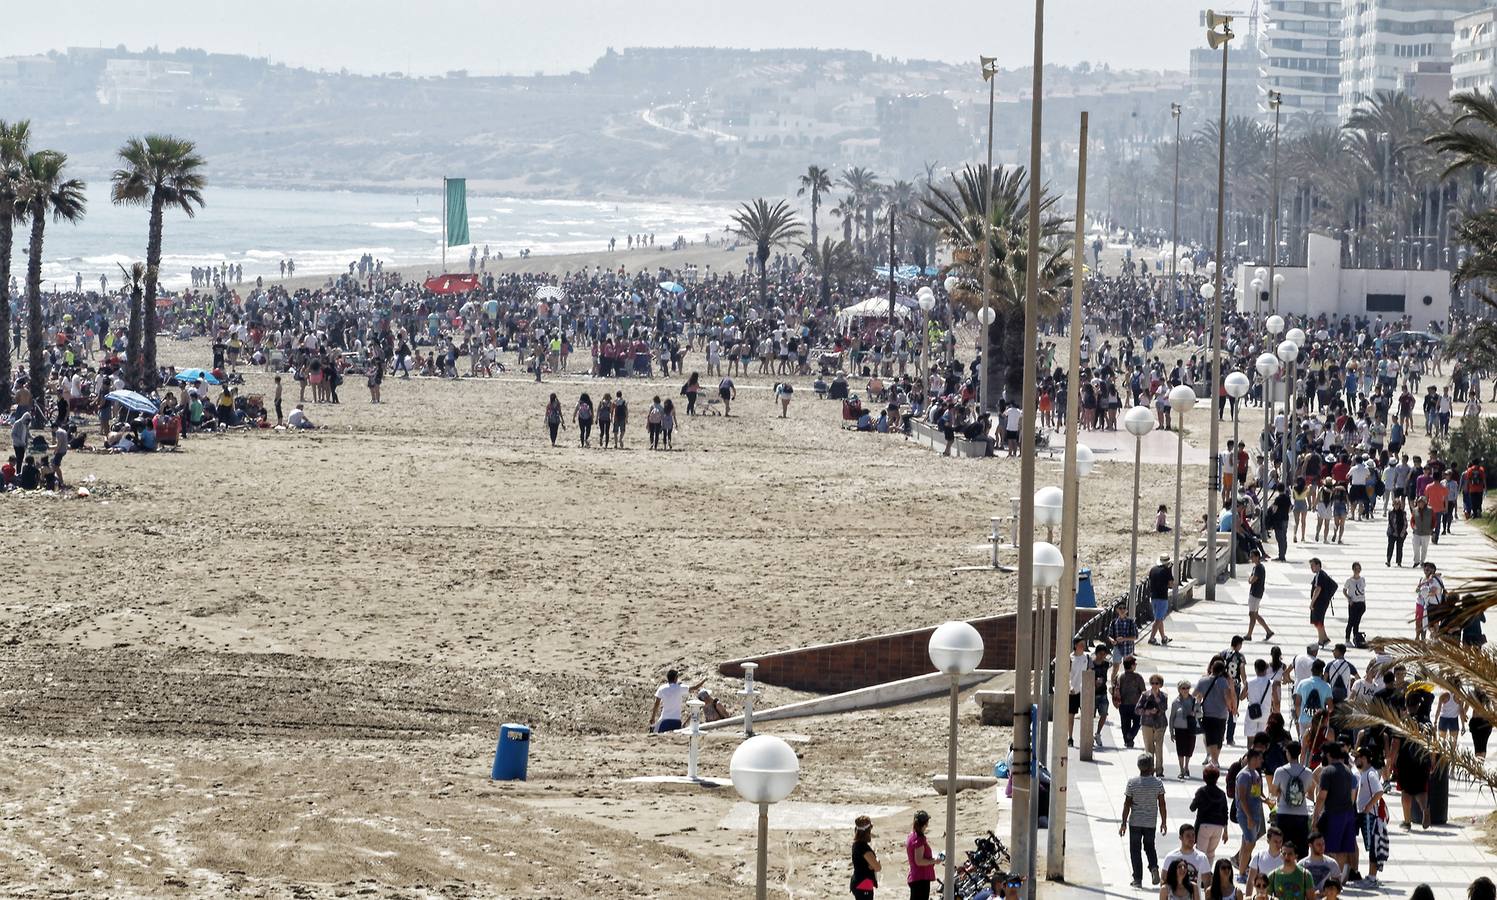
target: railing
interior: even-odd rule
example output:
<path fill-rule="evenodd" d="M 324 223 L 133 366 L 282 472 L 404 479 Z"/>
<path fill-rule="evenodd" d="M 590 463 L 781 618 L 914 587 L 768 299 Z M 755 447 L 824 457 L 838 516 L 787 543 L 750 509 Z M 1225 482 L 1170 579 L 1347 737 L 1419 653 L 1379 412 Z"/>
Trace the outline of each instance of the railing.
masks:
<path fill-rule="evenodd" d="M 1074 640 L 1084 640 L 1089 646 L 1100 642 L 1107 634 L 1116 616 L 1113 603 L 1107 603 L 1104 610 L 1075 631 Z M 1146 577 L 1133 586 L 1126 598 L 1131 600 L 1132 616 L 1136 622 L 1152 621 L 1153 615 L 1151 599 L 1148 594 L 1148 582 Z M 1206 566 L 1206 550 L 1201 548 L 1186 556 L 1175 565 L 1175 577 L 1178 584 L 1182 584 Z M 1183 595 L 1176 591 L 1171 593 L 1170 604 L 1171 613 L 1181 608 Z"/>

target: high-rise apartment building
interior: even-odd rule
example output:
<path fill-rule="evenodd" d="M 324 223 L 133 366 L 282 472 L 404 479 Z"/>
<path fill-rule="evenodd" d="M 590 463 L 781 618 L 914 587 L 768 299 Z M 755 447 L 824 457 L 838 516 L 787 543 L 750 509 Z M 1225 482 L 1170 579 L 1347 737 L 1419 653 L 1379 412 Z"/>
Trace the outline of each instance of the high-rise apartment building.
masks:
<path fill-rule="evenodd" d="M 1455 32 L 1452 47 L 1452 92 L 1485 91 L 1497 86 L 1497 5 L 1458 18 L 1455 23 Z"/>
<path fill-rule="evenodd" d="M 1298 119 L 1304 125 L 1335 125 L 1339 102 L 1342 12 L 1342 0 L 1267 0 L 1260 43 L 1259 76 L 1264 90 L 1259 98 L 1259 114 L 1269 120 L 1273 118 L 1266 101 L 1266 90 L 1278 90 L 1282 96 L 1281 115 L 1286 126 Z"/>
<path fill-rule="evenodd" d="M 1447 63 L 1451 61 L 1456 19 L 1489 5 L 1492 0 L 1344 0 L 1342 5 L 1341 56 L 1338 114 L 1343 122 L 1359 107 L 1371 100 L 1377 92 L 1399 90 L 1401 75 L 1415 71 L 1421 62 Z"/>

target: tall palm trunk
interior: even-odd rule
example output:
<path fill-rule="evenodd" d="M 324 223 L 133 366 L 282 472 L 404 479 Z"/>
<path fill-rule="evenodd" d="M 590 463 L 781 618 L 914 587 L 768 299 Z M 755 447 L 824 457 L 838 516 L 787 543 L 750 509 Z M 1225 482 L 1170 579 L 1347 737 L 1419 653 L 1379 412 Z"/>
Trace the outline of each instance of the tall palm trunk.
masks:
<path fill-rule="evenodd" d="M 163 201 L 159 189 L 152 196 L 147 253 L 142 316 L 143 337 L 142 370 L 143 379 L 141 389 L 148 391 L 157 387 L 156 338 L 157 333 L 156 310 L 157 285 L 161 256 L 163 221 Z"/>
<path fill-rule="evenodd" d="M 27 310 L 28 387 L 35 403 L 44 400 L 45 384 L 43 377 L 43 346 L 41 300 L 41 268 L 46 217 L 44 208 L 33 206 L 30 214 L 31 228 L 26 285 L 28 306 Z"/>
<path fill-rule="evenodd" d="M 129 346 L 126 373 L 127 379 L 134 390 L 141 391 L 146 389 L 141 348 L 143 323 L 142 318 L 143 307 L 140 281 L 134 280 L 131 285 L 129 318 L 127 342 Z"/>
<path fill-rule="evenodd" d="M 811 239 L 810 246 L 819 250 L 821 246 L 818 237 L 818 231 L 817 216 L 819 205 L 819 195 L 813 190 L 811 197 Z"/>
<path fill-rule="evenodd" d="M 8 409 L 12 402 L 11 388 L 12 378 L 10 299 L 11 256 L 13 247 L 14 221 L 9 215 L 0 215 L 0 409 Z"/>
<path fill-rule="evenodd" d="M 759 273 L 759 293 L 760 305 L 763 310 L 767 311 L 767 273 L 766 266 L 769 253 L 766 247 L 758 253 Z"/>

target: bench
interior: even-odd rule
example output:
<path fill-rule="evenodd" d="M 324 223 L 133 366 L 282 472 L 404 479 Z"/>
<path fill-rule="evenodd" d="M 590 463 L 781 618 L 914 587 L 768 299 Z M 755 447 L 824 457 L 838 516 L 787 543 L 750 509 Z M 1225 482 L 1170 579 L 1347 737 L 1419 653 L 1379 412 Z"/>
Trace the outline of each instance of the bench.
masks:
<path fill-rule="evenodd" d="M 937 452 L 944 452 L 946 443 L 944 435 L 939 427 L 918 419 L 910 419 L 910 439 Z M 983 442 L 969 440 L 958 435 L 952 443 L 952 456 L 972 458 L 985 457 L 986 449 Z"/>

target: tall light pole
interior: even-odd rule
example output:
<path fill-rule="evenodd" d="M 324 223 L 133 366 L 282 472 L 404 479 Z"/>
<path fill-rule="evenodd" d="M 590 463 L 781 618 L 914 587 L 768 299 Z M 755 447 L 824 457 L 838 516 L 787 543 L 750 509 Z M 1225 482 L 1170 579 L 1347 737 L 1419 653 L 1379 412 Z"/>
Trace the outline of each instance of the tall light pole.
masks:
<path fill-rule="evenodd" d="M 1026 877 L 1023 900 L 1034 898 L 1036 823 L 1033 811 L 1037 796 L 1032 797 L 1031 688 L 1035 658 L 1033 613 L 1035 592 L 1034 529 L 1035 453 L 1036 347 L 1038 322 L 1041 188 L 1044 0 L 1035 0 L 1034 45 L 1033 52 L 1027 241 L 1022 392 L 1015 400 L 1021 407 L 1021 475 L 1018 495 L 1026 501 L 1021 504 L 1017 595 L 1020 606 L 1015 617 L 1015 682 L 1012 828 L 1010 845 L 1015 873 Z"/>
<path fill-rule="evenodd" d="M 1274 289 L 1278 242 L 1280 206 L 1278 166 L 1279 148 L 1281 93 L 1276 90 L 1268 90 L 1268 103 L 1274 114 L 1272 180 L 1272 205 L 1269 256 L 1269 315 L 1276 313 L 1274 306 L 1277 299 Z"/>
<path fill-rule="evenodd" d="M 1135 466 L 1132 505 L 1132 533 L 1130 558 L 1129 591 L 1131 592 L 1137 583 L 1137 566 L 1139 531 L 1139 513 L 1141 478 L 1141 439 L 1154 428 L 1154 414 L 1147 406 L 1135 406 L 1127 411 L 1123 417 L 1126 430 L 1135 437 Z"/>
<path fill-rule="evenodd" d="M 987 155 L 984 184 L 985 193 L 982 207 L 984 214 L 981 260 L 981 279 L 983 312 L 979 320 L 980 326 L 981 364 L 979 386 L 979 411 L 988 411 L 990 402 L 990 328 L 993 316 L 990 312 L 991 282 L 990 271 L 993 177 L 993 149 L 996 61 L 994 57 L 980 56 L 982 78 L 987 82 L 989 89 Z"/>
<path fill-rule="evenodd" d="M 1208 389 L 1208 403 L 1214 407 L 1222 387 L 1221 361 L 1222 345 L 1222 282 L 1226 265 L 1224 253 L 1225 203 L 1225 164 L 1227 131 L 1227 81 L 1230 41 L 1234 36 L 1231 27 L 1232 17 L 1207 10 L 1208 41 L 1212 49 L 1222 48 L 1221 88 L 1219 121 L 1218 186 L 1214 286 L 1211 297 L 1210 378 Z M 1220 463 L 1220 423 L 1218 415 L 1210 415 L 1210 485 L 1208 494 L 1207 577 L 1205 595 L 1208 601 L 1215 600 L 1217 577 L 1217 532 L 1214 526 L 1221 480 Z"/>
<path fill-rule="evenodd" d="M 1228 568 L 1234 578 L 1236 575 L 1236 534 L 1238 529 L 1237 508 L 1241 485 L 1238 477 L 1237 456 L 1240 452 L 1240 419 L 1239 410 L 1240 402 L 1250 389 L 1250 382 L 1247 375 L 1239 371 L 1233 371 L 1224 378 L 1224 387 L 1231 401 L 1233 416 L 1233 431 L 1232 452 L 1229 460 L 1232 488 L 1229 500 L 1232 522 L 1232 529 L 1228 540 L 1229 552 Z"/>
<path fill-rule="evenodd" d="M 1176 126 L 1176 138 L 1174 152 L 1173 198 L 1170 279 L 1170 308 L 1173 309 L 1178 302 L 1176 294 L 1177 285 L 1176 276 L 1178 260 L 1178 229 L 1179 183 L 1181 136 L 1181 122 L 1182 108 L 1180 104 L 1171 102 L 1171 114 Z"/>
<path fill-rule="evenodd" d="M 984 647 L 980 633 L 967 621 L 948 621 L 934 630 L 928 642 L 928 656 L 938 671 L 951 677 L 949 695 L 948 772 L 946 787 L 947 805 L 945 859 L 943 890 L 943 900 L 954 900 L 954 868 L 956 855 L 956 796 L 958 701 L 962 676 L 975 671 L 981 663 Z"/>
<path fill-rule="evenodd" d="M 767 734 L 749 738 L 735 750 L 730 760 L 730 776 L 735 789 L 744 800 L 756 804 L 758 808 L 755 900 L 767 900 L 767 841 L 769 805 L 783 800 L 792 792 L 798 781 L 799 761 L 793 749 L 782 739 Z"/>
<path fill-rule="evenodd" d="M 1266 351 L 1258 357 L 1255 365 L 1262 382 L 1264 413 L 1263 438 L 1260 442 L 1261 459 L 1260 480 L 1265 496 L 1260 523 L 1260 538 L 1267 541 L 1267 513 L 1268 505 L 1266 497 L 1269 459 L 1272 452 L 1271 413 L 1274 403 L 1271 391 L 1273 384 L 1272 379 L 1281 372 L 1280 362 L 1272 351 Z M 1281 316 L 1271 314 L 1265 322 L 1268 338 L 1265 346 L 1272 348 L 1286 325 Z M 1281 481 L 1287 485 L 1287 473 Z"/>
<path fill-rule="evenodd" d="M 1078 568 L 1079 477 L 1085 474 L 1078 436 L 1078 425 L 1080 402 L 1080 344 L 1084 295 L 1085 215 L 1089 113 L 1083 110 L 1080 115 L 1078 174 L 1074 236 L 1072 250 L 1073 257 L 1069 368 L 1071 374 L 1067 381 L 1067 406 L 1063 512 L 1062 519 L 1062 546 L 1066 561 L 1066 576 L 1057 607 L 1053 657 L 1055 668 L 1054 685 L 1069 684 L 1070 640 L 1074 632 L 1076 587 Z M 1047 879 L 1064 881 L 1064 837 L 1066 806 L 1068 795 L 1068 755 L 1062 738 L 1067 716 L 1056 715 L 1052 724 L 1050 746 L 1054 750 L 1047 845 Z M 1053 694 L 1047 690 L 1044 698 L 1048 704 Z"/>
<path fill-rule="evenodd" d="M 1173 563 L 1182 574 L 1180 554 L 1181 508 L 1183 497 L 1183 438 L 1185 413 L 1192 409 L 1197 399 L 1193 389 L 1189 385 L 1181 384 L 1169 390 L 1168 399 L 1173 418 L 1173 424 L 1177 437 L 1176 498 L 1174 521 L 1174 534 Z M 1177 605 L 1180 585 L 1180 579 L 1176 577 L 1172 595 L 1172 607 Z"/>
<path fill-rule="evenodd" d="M 1286 364 L 1288 372 L 1285 403 L 1286 425 L 1285 444 L 1283 452 L 1284 466 L 1284 479 L 1287 484 L 1294 475 L 1295 468 L 1294 455 L 1294 444 L 1296 428 L 1295 416 L 1297 407 L 1295 385 L 1297 359 L 1306 336 L 1302 330 L 1296 328 L 1289 331 L 1285 340 L 1278 345 L 1276 352 L 1280 360 Z"/>

